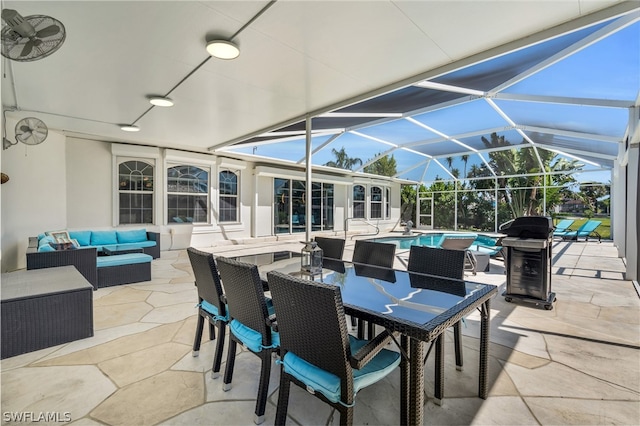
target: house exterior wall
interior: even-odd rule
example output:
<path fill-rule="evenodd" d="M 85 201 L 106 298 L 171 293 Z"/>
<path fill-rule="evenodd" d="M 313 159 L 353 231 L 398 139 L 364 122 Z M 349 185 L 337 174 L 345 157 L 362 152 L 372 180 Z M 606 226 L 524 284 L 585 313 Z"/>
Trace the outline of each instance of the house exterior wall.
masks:
<path fill-rule="evenodd" d="M 37 146 L 29 146 L 19 143 L 2 151 L 1 166 L 2 172 L 8 175 L 10 180 L 1 186 L 0 193 L 1 198 L 2 222 L 1 243 L 2 247 L 1 264 L 2 273 L 26 267 L 26 251 L 29 236 L 35 236 L 45 230 L 59 230 L 67 228 L 67 159 L 65 153 L 65 137 L 58 133 L 50 131 L 45 141 Z M 7 140 L 15 141 L 14 129 L 17 121 L 8 118 L 6 124 Z"/>
<path fill-rule="evenodd" d="M 279 177 L 300 180 L 306 179 L 304 171 L 203 154 L 189 153 L 174 150 L 89 140 L 69 137 L 50 129 L 46 141 L 34 148 L 19 144 L 1 152 L 2 171 L 10 176 L 10 181 L 3 185 L 0 190 L 1 200 L 2 247 L 0 258 L 3 272 L 25 268 L 28 237 L 52 230 L 106 229 L 114 226 L 143 228 L 160 233 L 162 250 L 182 249 L 189 246 L 204 247 L 236 243 L 253 238 L 304 239 L 304 233 L 274 235 L 273 202 L 273 177 Z M 191 163 L 209 168 L 211 224 L 169 223 L 167 215 L 166 170 L 171 164 Z M 118 193 L 114 189 L 118 185 L 117 159 L 141 157 L 155 163 L 154 223 L 143 225 L 118 225 Z M 344 236 L 345 219 L 352 216 L 350 205 L 354 176 L 339 176 L 322 171 L 313 173 L 313 180 L 334 184 L 334 230 L 321 233 Z M 239 174 L 239 221 L 222 225 L 217 219 L 219 200 L 218 177 L 220 170 L 231 170 Z M 391 230 L 397 221 L 400 211 L 400 184 L 376 178 L 358 177 L 358 182 L 368 188 L 372 185 L 391 187 L 391 219 L 371 221 L 380 227 L 381 231 Z M 347 225 L 349 232 L 369 232 L 374 229 L 369 225 L 350 221 Z M 14 140 L 12 132 L 16 121 L 7 120 L 7 139 Z"/>
<path fill-rule="evenodd" d="M 111 227 L 112 222 L 112 182 L 110 178 L 112 173 L 112 159 L 110 143 L 104 142 L 84 140 L 73 138 L 67 138 L 65 151 L 66 155 L 66 171 L 67 219 L 66 224 L 68 229 L 105 228 Z M 41 228 L 39 233 L 50 229 Z"/>

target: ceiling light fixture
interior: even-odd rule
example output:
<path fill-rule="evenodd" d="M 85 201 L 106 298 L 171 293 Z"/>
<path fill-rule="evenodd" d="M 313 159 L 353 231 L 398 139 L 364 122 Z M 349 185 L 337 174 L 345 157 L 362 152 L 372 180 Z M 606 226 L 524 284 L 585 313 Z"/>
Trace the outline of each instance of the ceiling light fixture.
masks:
<path fill-rule="evenodd" d="M 214 57 L 227 60 L 234 59 L 238 57 L 240 53 L 238 46 L 233 43 L 229 41 L 223 40 L 212 40 L 207 43 L 206 49 L 209 54 Z"/>
<path fill-rule="evenodd" d="M 162 107 L 171 107 L 175 104 L 174 103 L 171 98 L 160 96 L 149 96 L 149 101 L 152 105 Z"/>
<path fill-rule="evenodd" d="M 134 125 L 122 125 L 120 126 L 121 130 L 128 132 L 137 132 L 141 129 L 138 126 Z"/>

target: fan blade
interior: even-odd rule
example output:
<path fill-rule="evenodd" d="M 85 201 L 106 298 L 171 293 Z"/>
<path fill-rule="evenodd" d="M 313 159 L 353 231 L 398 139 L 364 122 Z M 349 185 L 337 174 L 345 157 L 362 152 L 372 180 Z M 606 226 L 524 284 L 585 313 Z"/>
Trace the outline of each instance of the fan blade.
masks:
<path fill-rule="evenodd" d="M 60 32 L 60 28 L 56 25 L 51 25 L 49 26 L 38 31 L 37 30 L 36 37 L 42 38 L 47 37 L 49 37 L 57 34 Z"/>
<path fill-rule="evenodd" d="M 20 55 L 22 57 L 27 56 L 31 53 L 33 48 L 35 44 L 35 41 L 30 39 L 25 45 Z"/>
<path fill-rule="evenodd" d="M 32 138 L 32 133 L 29 128 L 29 130 L 21 134 L 17 135 L 16 134 L 16 139 L 24 143 L 26 143 L 31 136 Z"/>
<path fill-rule="evenodd" d="M 20 15 L 17 11 L 10 9 L 3 9 L 1 14 L 3 19 L 7 24 L 11 28 L 15 31 L 19 33 L 23 37 L 33 37 L 36 33 L 34 27 Z"/>

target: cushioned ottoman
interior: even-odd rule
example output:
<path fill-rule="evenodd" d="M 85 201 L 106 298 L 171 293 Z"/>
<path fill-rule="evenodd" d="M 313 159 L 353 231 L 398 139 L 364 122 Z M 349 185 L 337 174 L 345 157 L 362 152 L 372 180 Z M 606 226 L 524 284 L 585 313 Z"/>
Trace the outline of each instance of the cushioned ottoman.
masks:
<path fill-rule="evenodd" d="M 97 258 L 97 288 L 126 284 L 151 280 L 151 263 L 153 256 L 141 253 L 130 253 L 110 256 L 101 256 Z"/>

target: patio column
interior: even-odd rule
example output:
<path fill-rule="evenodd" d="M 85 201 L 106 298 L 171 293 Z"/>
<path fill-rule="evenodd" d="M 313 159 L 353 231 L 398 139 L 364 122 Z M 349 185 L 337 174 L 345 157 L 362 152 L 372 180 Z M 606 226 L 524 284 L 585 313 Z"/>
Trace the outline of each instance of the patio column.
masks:
<path fill-rule="evenodd" d="M 312 118 L 309 114 L 306 117 L 306 145 L 305 168 L 306 173 L 305 210 L 305 241 L 310 242 L 312 237 L 310 237 L 312 222 L 311 218 L 312 212 L 312 146 L 311 142 Z"/>
<path fill-rule="evenodd" d="M 640 237 L 640 204 L 638 194 L 639 189 L 640 161 L 640 126 L 638 126 L 638 122 L 640 114 L 640 109 L 636 107 L 631 109 L 633 111 L 632 115 L 635 123 L 629 130 L 633 130 L 628 149 L 627 182 L 627 199 L 629 204 L 627 211 L 627 228 L 628 232 L 626 256 L 627 264 L 627 278 L 636 281 L 640 278 L 640 266 L 638 262 L 638 248 Z"/>

